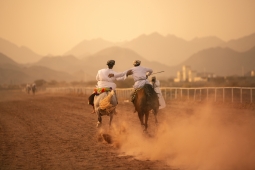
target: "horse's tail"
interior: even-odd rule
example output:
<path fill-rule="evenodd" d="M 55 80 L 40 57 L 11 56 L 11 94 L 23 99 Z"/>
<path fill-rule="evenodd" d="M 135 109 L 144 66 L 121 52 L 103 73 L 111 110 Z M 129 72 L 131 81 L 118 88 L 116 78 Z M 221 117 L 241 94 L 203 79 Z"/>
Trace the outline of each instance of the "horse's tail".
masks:
<path fill-rule="evenodd" d="M 114 93 L 113 89 L 104 99 L 100 101 L 99 105 L 100 109 L 105 110 L 109 113 L 115 109 L 115 107 L 110 103 L 111 99 L 114 94 Z"/>
<path fill-rule="evenodd" d="M 150 84 L 145 84 L 143 88 L 144 88 L 145 94 L 149 100 L 154 100 L 158 97 L 157 94 L 154 89 L 152 85 Z"/>
<path fill-rule="evenodd" d="M 153 87 L 151 84 L 145 84 L 144 87 L 145 94 L 147 99 L 147 104 L 151 106 L 151 107 L 154 111 L 156 113 L 158 112 L 159 104 L 158 96 Z"/>

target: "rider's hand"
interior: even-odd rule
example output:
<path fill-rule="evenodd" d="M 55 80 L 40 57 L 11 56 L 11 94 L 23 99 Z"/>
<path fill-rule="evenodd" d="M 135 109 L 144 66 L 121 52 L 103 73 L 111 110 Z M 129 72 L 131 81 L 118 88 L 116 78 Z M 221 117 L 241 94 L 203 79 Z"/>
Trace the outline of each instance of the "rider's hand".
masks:
<path fill-rule="evenodd" d="M 133 74 L 132 70 L 128 70 L 126 74 L 127 78 L 128 76 Z"/>
<path fill-rule="evenodd" d="M 109 78 L 114 77 L 114 74 L 109 74 L 108 76 Z"/>

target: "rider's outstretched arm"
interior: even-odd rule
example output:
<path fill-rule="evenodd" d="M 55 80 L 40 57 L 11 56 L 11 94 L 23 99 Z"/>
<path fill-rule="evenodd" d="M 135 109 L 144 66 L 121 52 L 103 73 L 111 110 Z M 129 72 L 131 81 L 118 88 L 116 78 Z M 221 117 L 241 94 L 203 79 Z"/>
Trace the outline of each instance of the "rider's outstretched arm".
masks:
<path fill-rule="evenodd" d="M 111 77 L 109 78 L 114 77 L 115 77 L 117 81 L 118 80 L 125 80 L 130 74 L 131 76 L 133 72 L 131 71 L 133 70 L 129 70 L 119 73 L 109 74 L 108 77 Z"/>

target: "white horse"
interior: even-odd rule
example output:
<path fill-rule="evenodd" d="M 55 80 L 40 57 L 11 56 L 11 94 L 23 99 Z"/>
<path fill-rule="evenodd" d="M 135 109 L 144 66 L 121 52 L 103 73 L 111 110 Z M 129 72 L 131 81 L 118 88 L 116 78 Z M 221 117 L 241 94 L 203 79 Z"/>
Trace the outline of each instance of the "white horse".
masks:
<path fill-rule="evenodd" d="M 102 116 L 106 115 L 110 117 L 109 124 L 109 126 L 111 126 L 112 118 L 113 120 L 113 115 L 117 113 L 116 112 L 115 109 L 117 105 L 117 100 L 116 95 L 114 90 L 109 91 L 111 92 L 104 92 L 98 95 L 95 95 L 94 99 L 94 103 L 95 111 L 97 115 L 98 118 L 97 127 L 100 127 L 102 123 Z"/>
<path fill-rule="evenodd" d="M 32 85 L 28 84 L 26 86 L 26 92 L 29 94 L 31 90 L 31 86 Z"/>

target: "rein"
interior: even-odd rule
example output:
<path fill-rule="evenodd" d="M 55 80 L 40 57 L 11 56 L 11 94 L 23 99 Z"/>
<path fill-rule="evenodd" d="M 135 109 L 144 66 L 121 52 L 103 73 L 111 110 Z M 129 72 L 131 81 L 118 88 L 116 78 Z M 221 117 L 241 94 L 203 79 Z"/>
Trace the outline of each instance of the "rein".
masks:
<path fill-rule="evenodd" d="M 137 93 L 137 91 L 141 90 L 143 88 L 136 88 L 134 92 L 131 97 L 131 101 L 133 102 Z"/>

